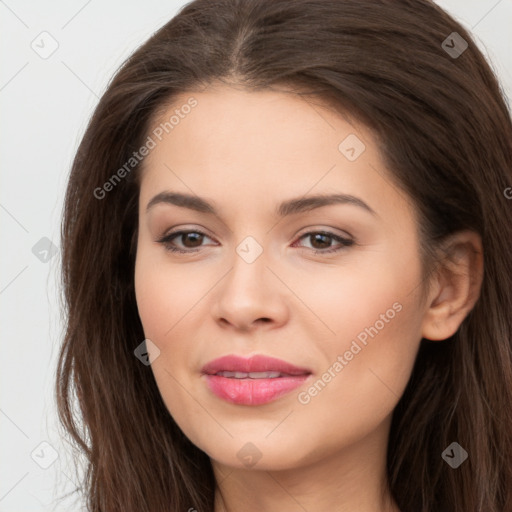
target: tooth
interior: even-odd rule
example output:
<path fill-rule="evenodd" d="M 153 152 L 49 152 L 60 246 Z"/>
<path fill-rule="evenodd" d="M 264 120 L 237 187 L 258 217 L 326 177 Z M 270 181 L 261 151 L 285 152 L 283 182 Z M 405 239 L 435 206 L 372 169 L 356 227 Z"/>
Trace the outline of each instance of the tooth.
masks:
<path fill-rule="evenodd" d="M 253 379 L 270 378 L 276 378 L 280 376 L 280 372 L 276 371 L 269 371 L 265 372 L 251 372 L 249 373 L 249 377 Z"/>
<path fill-rule="evenodd" d="M 232 378 L 243 379 L 247 378 L 256 379 L 260 379 L 277 378 L 282 376 L 281 372 L 276 371 L 256 372 L 240 372 L 226 371 L 222 371 L 215 374 L 226 378 Z"/>
<path fill-rule="evenodd" d="M 217 375 L 227 378 L 234 378 L 236 374 L 236 372 L 225 371 L 221 371 L 220 373 L 219 371 Z"/>

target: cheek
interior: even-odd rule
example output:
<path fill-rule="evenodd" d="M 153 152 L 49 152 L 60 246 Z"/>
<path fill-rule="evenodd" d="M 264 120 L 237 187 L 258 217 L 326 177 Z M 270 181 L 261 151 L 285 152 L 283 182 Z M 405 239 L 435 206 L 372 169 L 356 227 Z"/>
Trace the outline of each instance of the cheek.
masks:
<path fill-rule="evenodd" d="M 359 309 L 352 309 L 350 314 L 341 313 L 335 330 L 339 333 L 335 343 L 330 345 L 327 356 L 329 362 L 324 371 L 298 398 L 312 428 L 321 428 L 325 436 L 332 439 L 357 439 L 364 432 L 369 432 L 390 415 L 401 397 L 410 377 L 421 338 L 420 334 L 421 320 L 417 308 L 417 298 L 411 294 L 389 293 L 374 295 L 370 303 Z"/>
<path fill-rule="evenodd" d="M 315 381 L 299 398 L 305 413 L 310 415 L 310 421 L 317 422 L 332 431 L 334 437 L 344 429 L 351 429 L 354 435 L 363 427 L 377 424 L 391 413 L 407 385 L 421 338 L 421 314 L 418 282 L 421 268 L 417 265 L 404 266 L 385 263 L 380 267 L 376 265 L 363 272 L 354 271 L 338 280 L 343 286 L 331 284 L 336 280 L 325 282 L 322 292 L 309 295 L 311 309 L 323 313 L 322 320 L 334 331 L 317 346 L 324 362 Z"/>
<path fill-rule="evenodd" d="M 391 257 L 376 259 L 366 264 L 354 265 L 338 268 L 328 267 L 302 272 L 299 280 L 293 270 L 279 269 L 284 281 L 293 283 L 293 293 L 301 300 L 293 311 L 294 318 L 301 324 L 301 330 L 305 333 L 303 337 L 313 343 L 325 354 L 334 355 L 333 350 L 344 352 L 349 349 L 352 341 L 358 336 L 361 343 L 375 339 L 381 340 L 381 345 L 397 342 L 402 338 L 391 336 L 404 322 L 404 317 L 410 317 L 417 307 L 415 294 L 411 293 L 418 284 L 419 268 L 409 263 L 409 267 L 394 264 Z M 295 304 L 293 297 L 289 304 Z M 407 313 L 402 312 L 407 306 Z"/>
<path fill-rule="evenodd" d="M 330 361 L 336 361 L 341 354 L 344 378 L 356 385 L 351 395 L 348 389 L 339 389 L 347 400 L 358 400 L 364 394 L 370 403 L 387 394 L 390 398 L 394 399 L 401 394 L 410 374 L 421 337 L 421 312 L 419 308 L 419 291 L 416 287 L 418 283 L 419 269 L 412 266 L 405 270 L 397 266 L 389 266 L 385 268 L 373 269 L 364 276 L 355 274 L 345 281 L 345 293 L 342 294 L 345 307 L 339 309 L 335 330 L 338 334 L 336 346 L 330 353 Z"/>
<path fill-rule="evenodd" d="M 206 284 L 198 282 L 189 276 L 186 271 L 173 269 L 158 257 L 154 257 L 142 249 L 137 255 L 135 267 L 135 291 L 138 310 L 146 337 L 164 342 L 171 335 L 170 331 L 192 307 L 207 290 Z M 201 293 L 202 286 L 206 289 Z"/>
<path fill-rule="evenodd" d="M 145 338 L 150 340 L 159 348 L 159 356 L 151 363 L 151 369 L 163 400 L 168 410 L 174 416 L 175 420 L 179 419 L 181 428 L 188 428 L 181 424 L 182 416 L 186 408 L 185 404 L 189 398 L 178 383 L 183 381 L 182 372 L 186 370 L 187 338 L 181 329 L 187 329 L 187 313 L 197 299 L 197 288 L 194 294 L 187 278 L 183 272 L 170 272 L 165 270 L 165 265 L 158 263 L 147 253 L 142 249 L 137 255 L 135 267 L 135 291 L 138 310 L 144 332 Z"/>
<path fill-rule="evenodd" d="M 138 310 L 146 338 L 153 339 L 160 338 L 159 334 L 164 327 L 165 319 L 168 318 L 166 294 L 168 289 L 161 280 L 159 280 L 154 268 L 143 255 L 138 253 L 135 268 L 135 292 Z"/>

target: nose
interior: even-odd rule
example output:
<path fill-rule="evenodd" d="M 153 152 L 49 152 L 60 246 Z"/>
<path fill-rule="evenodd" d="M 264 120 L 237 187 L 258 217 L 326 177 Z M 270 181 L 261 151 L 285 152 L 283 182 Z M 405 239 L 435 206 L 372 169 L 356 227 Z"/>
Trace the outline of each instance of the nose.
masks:
<path fill-rule="evenodd" d="M 232 267 L 218 285 L 213 300 L 212 313 L 217 323 L 223 328 L 230 328 L 242 331 L 250 331 L 261 326 L 272 329 L 282 325 L 286 322 L 289 312 L 286 296 L 287 289 L 278 278 L 272 264 L 267 257 L 265 251 L 254 261 L 249 263 L 237 254 L 234 255 Z"/>

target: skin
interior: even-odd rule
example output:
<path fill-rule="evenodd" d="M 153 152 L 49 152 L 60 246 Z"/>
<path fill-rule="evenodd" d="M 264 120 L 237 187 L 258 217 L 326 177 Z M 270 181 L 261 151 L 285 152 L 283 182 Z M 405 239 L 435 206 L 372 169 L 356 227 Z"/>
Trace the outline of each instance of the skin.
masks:
<path fill-rule="evenodd" d="M 324 106 L 283 91 L 248 92 L 222 85 L 192 95 L 199 103 L 146 157 L 141 181 L 135 283 L 138 307 L 145 334 L 161 351 L 150 367 L 169 412 L 190 440 L 210 456 L 219 488 L 216 493 L 215 511 L 399 511 L 387 492 L 385 461 L 392 412 L 408 382 L 421 338 L 442 341 L 453 334 L 476 301 L 482 273 L 481 240 L 472 232 L 463 232 L 452 238 L 458 259 L 435 274 L 425 300 L 419 249 L 418 223 L 411 199 L 393 185 L 371 131 Z M 273 356 L 310 369 L 314 374 L 304 385 L 271 403 L 258 406 L 235 405 L 218 398 L 206 386 L 200 370 L 208 361 L 227 354 Z M 396 302 L 402 307 L 355 356 L 306 405 L 298 400 L 350 347 L 357 335 L 377 322 Z M 357 196 L 375 211 L 375 215 L 353 204 L 335 204 L 281 218 L 274 211 L 282 201 L 307 195 L 335 192 Z M 186 192 L 208 199 L 219 212 L 218 216 L 160 202 L 146 212 L 147 203 L 162 191 Z M 178 236 L 173 245 L 184 250 L 199 247 L 199 251 L 186 254 L 168 252 L 159 239 L 172 230 L 199 230 L 207 234 L 199 242 Z M 355 134 L 367 147 L 355 161 L 349 161 L 337 147 L 349 134 Z M 264 251 L 250 264 L 236 252 L 237 246 L 250 235 Z M 327 250 L 341 245 L 333 238 L 316 241 L 314 236 L 303 237 L 322 229 L 355 241 L 354 245 L 326 255 Z M 237 454 L 248 442 L 255 446 L 260 458 L 250 468 Z M 155 124 L 168 117 L 193 94 L 183 94 Z"/>

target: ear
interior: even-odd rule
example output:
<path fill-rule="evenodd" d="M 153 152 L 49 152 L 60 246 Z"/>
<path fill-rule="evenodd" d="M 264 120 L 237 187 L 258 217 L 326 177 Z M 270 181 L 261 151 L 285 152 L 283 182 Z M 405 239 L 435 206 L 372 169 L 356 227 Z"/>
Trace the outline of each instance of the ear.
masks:
<path fill-rule="evenodd" d="M 483 277 L 483 254 L 481 238 L 475 231 L 461 231 L 451 236 L 447 241 L 444 251 L 446 255 L 439 263 L 438 269 L 434 276 L 426 306 L 428 308 L 424 315 L 422 326 L 422 337 L 431 340 L 444 340 L 455 334 L 464 319 L 474 306 L 479 296 Z"/>

